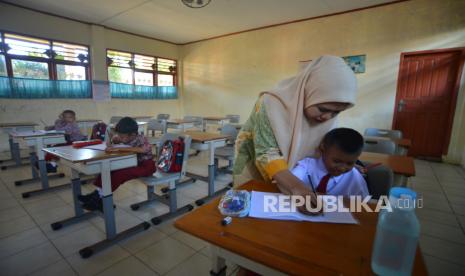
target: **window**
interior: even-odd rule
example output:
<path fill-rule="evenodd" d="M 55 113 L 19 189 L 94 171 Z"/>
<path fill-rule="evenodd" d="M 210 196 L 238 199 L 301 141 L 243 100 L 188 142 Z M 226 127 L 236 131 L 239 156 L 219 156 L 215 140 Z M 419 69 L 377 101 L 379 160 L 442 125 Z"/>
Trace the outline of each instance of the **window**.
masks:
<path fill-rule="evenodd" d="M 87 80 L 89 77 L 89 60 L 88 56 L 89 50 L 87 46 L 78 45 L 20 35 L 9 33 L 0 33 L 0 76 L 4 76 L 20 78 L 59 80 Z"/>
<path fill-rule="evenodd" d="M 176 86 L 176 60 L 167 59 L 131 53 L 112 50 L 107 50 L 108 80 L 112 82 L 145 86 Z"/>

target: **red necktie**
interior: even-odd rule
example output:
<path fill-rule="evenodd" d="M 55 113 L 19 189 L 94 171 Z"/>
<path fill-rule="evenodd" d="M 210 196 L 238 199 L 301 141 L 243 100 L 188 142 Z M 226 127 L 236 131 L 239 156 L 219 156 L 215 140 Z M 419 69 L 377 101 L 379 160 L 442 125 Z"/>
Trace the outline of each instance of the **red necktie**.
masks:
<path fill-rule="evenodd" d="M 329 174 L 327 174 L 321 179 L 319 184 L 316 190 L 317 192 L 322 194 L 326 194 L 327 186 L 328 183 L 331 175 Z"/>

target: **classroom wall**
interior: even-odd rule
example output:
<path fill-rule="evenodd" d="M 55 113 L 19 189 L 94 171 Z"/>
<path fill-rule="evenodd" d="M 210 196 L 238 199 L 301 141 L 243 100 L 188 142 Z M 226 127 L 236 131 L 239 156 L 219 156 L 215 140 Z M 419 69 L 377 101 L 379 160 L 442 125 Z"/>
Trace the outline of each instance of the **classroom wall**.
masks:
<path fill-rule="evenodd" d="M 465 46 L 465 1 L 413 0 L 390 5 L 339 15 L 258 30 L 182 46 L 181 55 L 183 62 L 183 113 L 197 115 L 241 114 L 242 121 L 246 120 L 259 93 L 274 86 L 277 81 L 295 74 L 299 67 L 299 61 L 313 59 L 324 54 L 341 56 L 367 54 L 366 73 L 357 75 L 359 90 L 357 106 L 340 115 L 340 125 L 349 126 L 361 131 L 368 127 L 390 128 L 392 122 L 400 54 L 402 52 Z M 453 162 L 460 162 L 465 148 L 465 124 L 462 120 L 465 108 L 464 85 L 461 85 L 449 154 L 447 160 Z"/>
<path fill-rule="evenodd" d="M 107 80 L 106 55 L 106 48 L 129 51 L 175 59 L 179 59 L 179 46 L 172 44 L 145 38 L 107 29 L 100 26 L 91 25 L 44 14 L 1 3 L 0 4 L 0 30 L 17 32 L 27 35 L 33 35 L 46 38 L 89 45 L 91 52 L 92 77 L 96 80 Z M 180 116 L 180 100 L 117 100 L 113 99 L 109 102 L 96 102 L 91 99 L 74 99 L 70 100 L 62 99 L 25 100 L 15 99 L 0 99 L 0 122 L 29 121 L 39 122 L 43 120 L 48 124 L 52 124 L 63 109 L 72 109 L 76 111 L 79 118 L 86 119 L 97 119 L 108 120 L 113 115 L 121 115 L 138 116 L 155 115 L 159 113 L 169 113 L 176 117 Z M 2 143 L 0 148 L 4 149 L 6 145 Z"/>

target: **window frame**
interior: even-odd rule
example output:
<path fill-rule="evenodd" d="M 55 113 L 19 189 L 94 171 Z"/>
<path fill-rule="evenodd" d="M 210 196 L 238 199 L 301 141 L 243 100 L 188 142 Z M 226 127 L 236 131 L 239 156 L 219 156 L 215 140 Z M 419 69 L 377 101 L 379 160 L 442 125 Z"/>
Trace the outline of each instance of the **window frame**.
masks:
<path fill-rule="evenodd" d="M 12 60 L 36 61 L 37 62 L 47 63 L 48 67 L 48 73 L 49 77 L 48 80 L 60 80 L 56 78 L 58 75 L 57 69 L 57 65 L 68 65 L 81 66 L 85 68 L 85 80 L 91 80 L 91 56 L 90 47 L 87 45 L 79 43 L 65 41 L 46 38 L 32 35 L 19 33 L 0 29 L 0 33 L 1 41 L 6 44 L 5 39 L 5 33 L 16 35 L 37 39 L 46 40 L 52 51 L 53 47 L 53 42 L 62 43 L 79 46 L 87 48 L 87 63 L 83 62 L 64 60 L 56 59 L 52 57 L 47 58 L 41 57 L 27 56 L 8 54 L 7 51 L 1 52 L 0 55 L 4 55 L 7 73 L 7 77 L 14 77 L 13 71 Z"/>
<path fill-rule="evenodd" d="M 129 67 L 118 66 L 114 65 L 108 65 L 108 62 L 106 63 L 107 67 L 107 80 L 110 81 L 109 79 L 108 68 L 111 67 L 128 69 L 132 69 L 132 85 L 136 85 L 135 72 L 147 73 L 152 73 L 153 85 L 151 86 L 158 86 L 158 74 L 162 74 L 169 75 L 173 76 L 173 86 L 177 88 L 178 82 L 178 77 L 177 79 L 178 71 L 178 59 L 169 58 L 158 56 L 150 55 L 136 52 L 120 50 L 115 49 L 111 48 L 106 48 L 106 57 L 108 60 L 108 52 L 110 51 L 119 52 L 131 55 L 131 61 L 133 65 Z M 135 55 L 139 55 L 153 58 L 155 59 L 154 64 L 156 69 L 152 70 L 142 69 L 136 68 L 134 60 Z M 162 71 L 158 71 L 158 58 L 174 61 L 176 70 L 172 73 Z M 144 86 L 149 86 L 148 84 Z M 126 84 L 128 83 L 123 83 Z"/>

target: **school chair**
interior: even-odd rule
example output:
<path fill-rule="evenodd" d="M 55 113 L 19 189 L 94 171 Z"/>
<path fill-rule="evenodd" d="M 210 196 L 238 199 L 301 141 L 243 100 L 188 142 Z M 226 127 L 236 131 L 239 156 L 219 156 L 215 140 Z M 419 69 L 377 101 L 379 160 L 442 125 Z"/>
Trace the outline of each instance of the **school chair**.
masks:
<path fill-rule="evenodd" d="M 401 139 L 402 137 L 403 136 L 401 131 L 399 130 L 377 129 L 379 128 L 366 128 L 364 134 L 366 136 L 385 137 L 392 139 Z"/>
<path fill-rule="evenodd" d="M 170 118 L 170 114 L 165 114 L 161 113 L 157 115 L 156 119 L 161 120 L 168 120 Z"/>
<path fill-rule="evenodd" d="M 203 131 L 204 126 L 203 125 L 203 118 L 200 116 L 193 116 L 188 115 L 186 116 L 182 119 L 192 121 L 193 124 L 197 131 L 198 130 Z"/>
<path fill-rule="evenodd" d="M 390 188 L 394 185 L 394 176 L 393 172 L 389 167 L 382 165 L 369 169 L 366 175 L 366 179 L 368 187 L 369 192 L 373 199 L 379 199 L 380 196 L 384 195 L 388 196 Z"/>
<path fill-rule="evenodd" d="M 229 122 L 233 124 L 235 124 L 239 123 L 240 119 L 240 115 L 234 115 L 230 114 L 225 116 L 228 120 L 229 118 Z"/>
<path fill-rule="evenodd" d="M 228 173 L 232 173 L 232 168 L 234 157 L 235 145 L 235 141 L 238 135 L 238 131 L 233 125 L 227 124 L 222 128 L 220 133 L 223 135 L 227 135 L 231 137 L 231 138 L 227 140 L 226 146 L 215 149 L 214 160 L 216 170 L 215 174 L 223 172 Z M 219 168 L 219 161 L 220 159 L 228 161 L 228 167 Z"/>
<path fill-rule="evenodd" d="M 188 135 L 181 135 L 174 133 L 165 133 L 162 137 L 160 143 L 162 145 L 169 140 L 174 140 L 180 137 L 184 138 L 184 152 L 181 172 L 171 173 L 165 173 L 158 171 L 151 177 L 138 178 L 147 185 L 147 200 L 133 204 L 130 206 L 132 210 L 136 211 L 142 206 L 154 201 L 158 201 L 169 206 L 169 212 L 160 216 L 151 219 L 152 223 L 156 225 L 162 222 L 162 221 L 190 211 L 194 208 L 193 205 L 189 204 L 177 209 L 176 185 L 186 174 L 189 155 L 189 151 L 191 144 L 191 137 Z M 167 197 L 163 195 L 159 195 L 155 193 L 155 186 L 164 184 L 169 183 Z M 163 147 L 158 147 L 158 155 L 159 157 Z"/>
<path fill-rule="evenodd" d="M 109 124 L 113 124 L 115 125 L 124 117 L 120 116 L 112 116 L 110 119 Z"/>
<path fill-rule="evenodd" d="M 379 140 L 375 139 L 365 138 L 363 150 L 365 152 L 384 153 L 382 154 L 395 155 L 396 153 L 397 147 L 395 142 L 391 140 Z"/>

